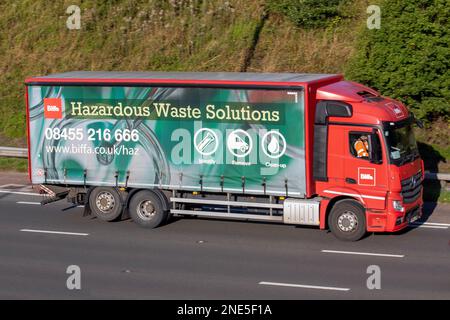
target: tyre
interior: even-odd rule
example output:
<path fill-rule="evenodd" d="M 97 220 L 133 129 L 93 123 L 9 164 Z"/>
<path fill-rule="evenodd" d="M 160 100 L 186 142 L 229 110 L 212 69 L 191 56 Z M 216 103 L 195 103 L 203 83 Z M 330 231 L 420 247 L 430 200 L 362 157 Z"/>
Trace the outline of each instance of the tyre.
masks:
<path fill-rule="evenodd" d="M 162 202 L 159 196 L 152 191 L 148 190 L 142 190 L 133 195 L 130 201 L 128 210 L 131 218 L 135 222 L 139 225 L 146 228 L 155 228 L 166 222 L 168 217 L 168 212 L 164 210 Z"/>
<path fill-rule="evenodd" d="M 328 224 L 331 231 L 338 239 L 348 241 L 356 241 L 361 239 L 366 233 L 366 226 L 365 209 L 357 202 L 353 200 L 342 200 L 337 202 L 333 207 L 328 218 Z"/>
<path fill-rule="evenodd" d="M 115 188 L 109 187 L 95 187 L 92 191 L 89 196 L 89 204 L 90 208 L 96 217 L 104 221 L 114 221 L 120 218 L 122 211 L 122 204 L 121 197 L 119 193 Z"/>

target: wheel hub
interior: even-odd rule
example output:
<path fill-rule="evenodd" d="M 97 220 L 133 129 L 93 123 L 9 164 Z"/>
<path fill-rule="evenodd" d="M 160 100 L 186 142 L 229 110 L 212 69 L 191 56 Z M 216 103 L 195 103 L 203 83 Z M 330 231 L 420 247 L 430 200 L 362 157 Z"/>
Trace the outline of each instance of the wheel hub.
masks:
<path fill-rule="evenodd" d="M 96 203 L 97 207 L 100 211 L 104 213 L 108 213 L 113 210 L 115 206 L 115 202 L 114 197 L 110 192 L 104 191 L 99 193 L 96 199 Z"/>
<path fill-rule="evenodd" d="M 140 202 L 137 209 L 137 213 L 141 219 L 146 220 L 150 220 L 155 216 L 156 212 L 155 208 L 151 200 L 145 200 Z"/>
<path fill-rule="evenodd" d="M 358 223 L 358 219 L 355 213 L 354 213 L 350 211 L 346 211 L 338 217 L 338 225 L 339 229 L 345 232 L 350 232 L 354 231 L 357 227 Z"/>

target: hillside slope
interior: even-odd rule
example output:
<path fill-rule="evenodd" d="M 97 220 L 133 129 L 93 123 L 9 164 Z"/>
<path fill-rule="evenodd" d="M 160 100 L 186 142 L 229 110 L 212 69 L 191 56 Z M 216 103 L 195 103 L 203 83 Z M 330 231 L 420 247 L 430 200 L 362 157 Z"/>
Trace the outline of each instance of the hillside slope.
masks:
<path fill-rule="evenodd" d="M 0 4 L 0 130 L 0 145 L 25 146 L 25 114 L 23 98 L 23 80 L 27 77 L 74 70 L 91 70 L 236 71 L 264 71 L 344 73 L 349 60 L 356 52 L 359 31 L 365 27 L 366 11 L 369 0 L 347 0 L 348 5 L 343 8 L 345 18 L 335 18 L 325 28 L 303 29 L 296 26 L 285 15 L 266 10 L 268 0 L 232 0 L 228 1 L 210 0 L 97 0 L 56 1 L 32 0 L 3 0 Z M 81 7 L 81 30 L 69 30 L 66 26 L 67 15 L 66 8 L 75 3 Z M 446 158 L 450 152 L 446 143 L 432 134 L 421 132 L 422 139 L 432 141 L 436 147 L 443 148 Z M 440 123 L 439 132 L 449 127 L 446 121 Z"/>
<path fill-rule="evenodd" d="M 0 5 L 0 28 L 7 31 L 0 34 L 0 136 L 1 143 L 14 142 L 10 138 L 17 138 L 22 145 L 25 129 L 22 82 L 26 77 L 73 70 L 135 70 L 266 71 L 342 72 L 346 59 L 352 51 L 354 36 L 348 38 L 340 30 L 304 31 L 297 29 L 281 15 L 265 15 L 264 10 L 265 2 L 261 0 L 247 1 L 243 0 L 225 1 L 129 1 L 125 0 L 105 1 L 81 1 L 81 30 L 67 30 L 65 8 L 78 1 L 47 2 L 42 0 L 32 1 L 5 0 Z"/>

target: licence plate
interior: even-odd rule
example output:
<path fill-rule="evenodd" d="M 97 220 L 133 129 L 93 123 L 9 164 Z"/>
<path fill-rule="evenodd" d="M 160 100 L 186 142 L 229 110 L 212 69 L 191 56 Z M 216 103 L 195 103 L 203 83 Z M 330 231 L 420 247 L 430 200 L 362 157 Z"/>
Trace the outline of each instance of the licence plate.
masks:
<path fill-rule="evenodd" d="M 420 218 L 420 210 L 415 211 L 411 216 L 410 215 L 409 223 L 412 223 L 416 221 Z"/>

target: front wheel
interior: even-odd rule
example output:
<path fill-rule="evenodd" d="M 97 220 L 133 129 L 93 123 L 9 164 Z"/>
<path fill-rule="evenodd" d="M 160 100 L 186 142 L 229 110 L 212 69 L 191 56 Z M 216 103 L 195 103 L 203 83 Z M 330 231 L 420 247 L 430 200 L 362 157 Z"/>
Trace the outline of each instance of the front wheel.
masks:
<path fill-rule="evenodd" d="M 164 210 L 162 202 L 160 198 L 153 192 L 149 190 L 143 190 L 136 193 L 131 199 L 129 205 L 129 212 L 130 216 L 134 222 L 143 227 L 150 228 L 155 228 L 161 225 L 166 221 L 168 216 L 168 211 Z"/>
<path fill-rule="evenodd" d="M 353 200 L 343 200 L 336 202 L 331 211 L 328 220 L 328 224 L 333 234 L 339 239 L 347 241 L 356 241 L 361 239 L 366 233 L 366 221 L 364 208 L 357 202 Z"/>

